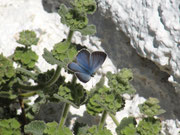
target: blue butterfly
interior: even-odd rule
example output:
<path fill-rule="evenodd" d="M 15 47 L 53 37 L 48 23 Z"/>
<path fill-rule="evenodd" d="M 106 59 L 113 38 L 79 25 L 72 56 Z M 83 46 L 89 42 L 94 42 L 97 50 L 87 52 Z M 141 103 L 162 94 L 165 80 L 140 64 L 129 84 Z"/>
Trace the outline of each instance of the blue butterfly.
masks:
<path fill-rule="evenodd" d="M 96 51 L 91 53 L 87 50 L 86 49 L 82 49 L 77 55 L 76 58 L 76 62 L 78 63 L 72 62 L 68 64 L 68 68 L 74 72 L 75 72 L 76 77 L 81 81 L 85 83 L 89 81 L 91 77 L 93 77 L 94 74 L 100 67 L 104 62 L 107 56 L 106 53 L 100 51 Z"/>

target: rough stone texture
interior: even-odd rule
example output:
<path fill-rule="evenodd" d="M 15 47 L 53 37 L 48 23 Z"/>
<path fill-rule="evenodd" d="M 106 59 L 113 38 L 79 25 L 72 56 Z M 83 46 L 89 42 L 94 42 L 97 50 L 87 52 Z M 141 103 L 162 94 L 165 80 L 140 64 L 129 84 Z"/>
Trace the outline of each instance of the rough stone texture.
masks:
<path fill-rule="evenodd" d="M 180 50 L 179 46 L 180 42 L 180 25 L 179 21 L 180 13 L 180 0 L 134 0 L 136 1 L 128 0 L 106 0 L 104 1 L 99 1 L 99 6 L 103 9 L 103 13 L 110 12 L 113 19 L 117 27 L 123 31 L 130 39 L 130 43 L 136 50 L 140 55 L 153 61 L 157 64 L 164 70 L 176 77 L 180 77 L 179 57 L 178 55 Z"/>
<path fill-rule="evenodd" d="M 167 110 L 167 112 L 163 115 L 167 118 L 179 118 L 180 120 L 180 116 L 179 112 L 180 108 L 179 106 L 180 102 L 179 99 L 180 97 L 172 85 L 168 80 L 169 74 L 160 70 L 154 63 L 147 59 L 140 57 L 137 53 L 135 49 L 130 46 L 130 38 L 129 38 L 121 31 L 117 31 L 116 28 L 117 26 L 112 22 L 111 18 L 107 18 L 103 16 L 102 16 L 97 12 L 94 17 L 90 19 L 97 27 L 97 32 L 96 36 L 100 38 L 102 42 L 102 46 L 106 51 L 113 62 L 117 67 L 118 68 L 131 68 L 133 71 L 134 77 L 133 82 L 132 82 L 138 93 L 142 96 L 147 98 L 150 97 L 155 97 L 159 99 L 163 108 Z"/>
<path fill-rule="evenodd" d="M 180 42 L 180 0 L 134 0 L 136 1 L 128 0 L 106 0 L 102 1 L 98 0 L 98 5 L 101 11 L 107 16 L 110 16 L 106 19 L 97 21 L 104 23 L 98 25 L 105 25 L 104 29 L 105 27 L 110 29 L 98 30 L 101 31 L 98 35 L 103 35 L 103 39 L 105 48 L 110 54 L 118 68 L 129 67 L 133 69 L 135 77 L 134 85 L 141 94 L 146 97 L 152 96 L 157 97 L 161 100 L 161 105 L 166 108 L 167 112 L 165 115 L 170 118 L 180 118 L 179 112 L 180 108 L 178 107 L 180 102 L 178 100 L 180 97 L 179 91 L 178 94 L 169 82 L 167 81 L 169 76 L 171 76 L 170 81 L 177 81 L 175 86 L 178 91 L 178 86 L 180 75 L 180 62 L 179 58 L 180 50 L 179 46 Z M 144 59 L 135 54 L 137 53 L 147 59 Z M 113 20 L 114 24 L 109 20 L 110 18 Z M 131 45 L 135 50 L 128 46 Z M 119 32 L 114 29 L 120 29 Z M 103 33 L 113 33 L 111 34 L 105 34 Z M 154 64 L 148 60 L 152 61 L 156 64 Z M 109 28 L 108 25 L 112 27 Z"/>

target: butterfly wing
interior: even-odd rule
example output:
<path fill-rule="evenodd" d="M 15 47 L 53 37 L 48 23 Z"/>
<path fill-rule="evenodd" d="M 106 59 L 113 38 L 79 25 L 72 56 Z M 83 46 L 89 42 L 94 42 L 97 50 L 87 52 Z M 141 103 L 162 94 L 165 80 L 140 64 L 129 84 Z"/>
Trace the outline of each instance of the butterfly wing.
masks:
<path fill-rule="evenodd" d="M 96 51 L 92 53 L 90 59 L 90 69 L 91 69 L 90 73 L 92 74 L 96 72 L 104 62 L 107 56 L 107 54 L 103 52 L 99 51 Z"/>
<path fill-rule="evenodd" d="M 105 60 L 107 56 L 106 53 L 98 51 L 94 52 L 91 54 L 86 50 L 84 49 L 80 51 L 76 57 L 76 59 L 77 63 L 72 62 L 68 64 L 68 68 L 73 71 L 75 72 L 75 74 L 79 80 L 85 83 L 89 81 L 91 77 L 92 74 L 97 71 L 100 66 L 102 65 Z"/>
<path fill-rule="evenodd" d="M 72 62 L 68 64 L 68 68 L 73 71 L 74 71 L 77 78 L 81 81 L 85 83 L 89 81 L 91 77 L 89 73 L 90 72 L 88 72 L 85 70 L 80 66 L 76 63 Z"/>
<path fill-rule="evenodd" d="M 68 67 L 71 71 L 76 72 L 86 73 L 86 71 L 79 65 L 76 63 L 72 62 L 68 64 Z"/>
<path fill-rule="evenodd" d="M 77 64 L 81 66 L 83 68 L 88 71 L 90 70 L 90 64 L 89 63 L 90 55 L 89 51 L 88 51 L 85 49 L 81 50 L 77 55 L 76 58 Z"/>
<path fill-rule="evenodd" d="M 88 74 L 79 72 L 75 72 L 75 74 L 80 81 L 86 83 L 90 80 L 91 76 Z"/>

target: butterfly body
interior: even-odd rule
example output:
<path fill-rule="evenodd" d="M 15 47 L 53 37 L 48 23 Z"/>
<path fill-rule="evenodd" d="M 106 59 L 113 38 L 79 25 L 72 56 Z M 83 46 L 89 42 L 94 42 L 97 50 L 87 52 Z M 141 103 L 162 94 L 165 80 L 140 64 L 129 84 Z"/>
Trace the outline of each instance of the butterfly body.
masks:
<path fill-rule="evenodd" d="M 93 77 L 95 73 L 100 67 L 104 62 L 107 56 L 106 53 L 100 51 L 96 51 L 91 53 L 85 49 L 82 50 L 77 54 L 76 59 L 76 63 L 74 62 L 72 62 L 68 64 L 68 68 L 74 72 L 75 72 L 75 74 L 79 80 L 85 83 L 89 81 L 91 77 Z"/>

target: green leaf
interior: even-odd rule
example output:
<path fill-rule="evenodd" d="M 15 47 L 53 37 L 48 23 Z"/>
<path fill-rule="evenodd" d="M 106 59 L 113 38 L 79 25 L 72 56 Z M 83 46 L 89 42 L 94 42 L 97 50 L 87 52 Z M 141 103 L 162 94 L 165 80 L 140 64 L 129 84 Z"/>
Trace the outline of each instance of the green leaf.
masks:
<path fill-rule="evenodd" d="M 137 132 L 141 135 L 161 135 L 161 127 L 162 127 L 161 123 L 159 119 L 151 118 L 153 117 L 147 117 L 149 118 L 145 118 L 139 122 L 137 129 Z"/>
<path fill-rule="evenodd" d="M 97 126 L 93 125 L 95 126 L 93 126 L 89 128 L 87 128 L 87 126 L 80 128 L 78 134 L 76 135 L 112 135 L 111 131 L 109 130 L 105 127 L 103 129 L 99 130 Z M 82 133 L 84 134 L 81 134 Z"/>
<path fill-rule="evenodd" d="M 85 28 L 87 26 L 88 22 L 87 14 L 82 12 L 78 12 L 80 11 L 74 8 L 72 10 L 71 8 L 67 9 L 65 5 L 61 5 L 59 10 L 58 12 L 61 17 L 61 21 L 64 25 L 65 24 L 70 27 L 71 30 L 74 31 L 76 30 Z"/>
<path fill-rule="evenodd" d="M 11 121 L 10 122 L 12 123 L 10 123 L 11 127 L 15 129 L 19 129 L 21 125 L 20 124 L 16 119 L 11 119 Z"/>
<path fill-rule="evenodd" d="M 16 41 L 21 44 L 26 46 L 37 45 L 37 44 L 39 40 L 40 39 L 36 37 L 36 33 L 34 31 L 27 30 L 20 32 L 20 35 L 19 40 Z"/>
<path fill-rule="evenodd" d="M 94 25 L 87 25 L 85 28 L 77 30 L 80 32 L 81 32 L 81 34 L 85 36 L 88 35 L 94 35 L 96 32 L 96 26 Z"/>
<path fill-rule="evenodd" d="M 120 135 L 136 135 L 136 128 L 135 128 L 137 123 L 136 122 L 134 117 L 129 117 L 127 118 L 123 118 L 121 121 L 121 122 L 116 129 L 117 134 Z"/>
<path fill-rule="evenodd" d="M 28 70 L 27 70 L 24 68 L 16 68 L 16 71 L 21 73 L 22 74 L 23 74 L 29 77 L 34 80 L 38 79 L 37 78 L 37 75 Z"/>
<path fill-rule="evenodd" d="M 93 14 L 96 10 L 96 1 L 94 0 L 75 0 L 73 4 L 76 9 L 80 12 L 84 12 L 88 14 Z"/>
<path fill-rule="evenodd" d="M 65 64 L 62 62 L 53 57 L 52 53 L 50 52 L 45 48 L 44 51 L 43 57 L 49 64 L 54 65 L 56 64 L 61 66 L 65 67 Z"/>
<path fill-rule="evenodd" d="M 57 99 L 61 101 L 62 102 L 64 102 L 70 104 L 74 107 L 78 109 L 79 109 L 79 106 L 78 106 L 71 101 L 66 99 L 62 97 L 57 94 L 52 95 Z"/>
<path fill-rule="evenodd" d="M 14 77 L 16 72 L 13 66 L 13 64 L 11 60 L 3 56 L 3 54 L 0 54 L 0 89 L 2 90 L 5 84 L 6 86 Z"/>
<path fill-rule="evenodd" d="M 156 116 L 161 114 L 165 112 L 165 110 L 161 109 L 160 105 L 158 105 L 159 101 L 158 99 L 150 97 L 149 99 L 144 102 L 144 103 L 139 105 L 140 112 L 150 117 Z"/>
<path fill-rule="evenodd" d="M 6 119 L 0 120 L 0 135 L 21 135 L 20 128 L 21 125 L 20 124 L 16 119 L 12 118 L 13 119 Z"/>
<path fill-rule="evenodd" d="M 61 4 L 59 9 L 58 12 L 58 13 L 61 17 L 61 22 L 64 24 L 66 24 L 66 21 L 65 16 L 68 12 L 68 8 L 63 4 Z"/>
<path fill-rule="evenodd" d="M 66 52 L 70 45 L 69 42 L 63 41 L 65 42 L 60 42 L 56 44 L 55 43 L 54 50 L 55 51 L 58 53 L 62 53 Z"/>
<path fill-rule="evenodd" d="M 56 122 L 51 122 L 46 124 L 46 129 L 44 131 L 45 134 L 50 135 L 72 135 L 72 133 L 69 128 L 65 127 L 65 126 L 61 128 L 58 128 L 58 123 Z"/>
<path fill-rule="evenodd" d="M 0 91 L 0 97 L 2 98 L 15 99 L 17 98 L 17 95 L 13 94 L 12 91 Z"/>
<path fill-rule="evenodd" d="M 73 131 L 74 135 L 85 135 L 89 127 L 87 127 L 89 126 L 83 123 L 80 123 L 76 121 L 75 122 L 73 127 Z"/>
<path fill-rule="evenodd" d="M 118 111 L 123 108 L 125 103 L 124 104 L 124 99 L 119 95 L 110 89 L 104 86 L 100 87 L 96 87 L 95 90 L 91 91 L 93 92 L 88 95 L 90 95 L 87 105 L 86 103 L 87 112 L 92 115 L 98 115 L 96 114 L 103 112 L 101 111 L 105 110 L 110 113 L 114 114 Z"/>
<path fill-rule="evenodd" d="M 64 84 L 59 86 L 58 94 L 54 94 L 54 96 L 56 99 L 60 99 L 59 100 L 70 104 L 76 108 L 79 108 L 80 105 L 84 104 L 87 99 L 86 96 L 86 91 L 83 87 L 82 85 L 74 83 L 75 82 L 67 82 L 69 83 L 64 83 Z"/>
<path fill-rule="evenodd" d="M 127 94 L 133 95 L 136 92 L 132 85 L 131 85 L 129 81 L 132 80 L 133 76 L 132 77 L 132 73 L 130 69 L 123 68 L 125 69 L 123 69 L 119 72 L 115 74 L 113 74 L 110 72 L 107 73 L 107 77 L 109 81 L 108 80 L 108 85 L 109 85 L 111 90 L 116 92 L 117 94 L 121 95 L 126 93 Z"/>
<path fill-rule="evenodd" d="M 70 62 L 71 61 L 72 61 L 77 54 L 77 49 L 76 51 L 75 47 L 71 47 L 67 52 L 67 54 Z"/>
<path fill-rule="evenodd" d="M 76 46 L 66 41 L 62 41 L 64 42 L 61 42 L 55 45 L 52 51 L 53 57 L 62 62 L 67 66 L 67 64 L 73 60 L 77 53 Z"/>
<path fill-rule="evenodd" d="M 14 53 L 14 55 L 13 60 L 19 64 L 23 67 L 28 68 L 26 69 L 31 69 L 35 67 L 35 63 L 36 63 L 38 59 L 38 55 L 33 51 L 29 48 L 30 49 L 22 47 L 17 47 Z"/>
<path fill-rule="evenodd" d="M 128 126 L 121 130 L 121 134 L 119 135 L 140 135 L 138 134 L 137 133 L 136 128 L 133 124 L 129 124 Z"/>
<path fill-rule="evenodd" d="M 4 74 L 9 78 L 10 78 L 14 76 L 15 72 L 13 67 L 7 67 L 6 70 L 7 68 L 7 72 Z"/>
<path fill-rule="evenodd" d="M 50 122 L 46 124 L 46 130 L 45 128 L 44 133 L 48 134 L 49 135 L 56 135 L 54 134 L 58 131 L 56 131 L 58 126 L 57 122 L 53 121 L 55 122 Z M 58 134 L 57 133 L 57 135 L 58 135 Z"/>
<path fill-rule="evenodd" d="M 25 125 L 25 133 L 31 133 L 33 135 L 43 135 L 43 132 L 46 127 L 46 123 L 45 125 L 44 121 L 40 121 L 37 120 L 33 121 L 27 125 Z"/>

